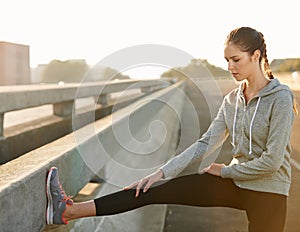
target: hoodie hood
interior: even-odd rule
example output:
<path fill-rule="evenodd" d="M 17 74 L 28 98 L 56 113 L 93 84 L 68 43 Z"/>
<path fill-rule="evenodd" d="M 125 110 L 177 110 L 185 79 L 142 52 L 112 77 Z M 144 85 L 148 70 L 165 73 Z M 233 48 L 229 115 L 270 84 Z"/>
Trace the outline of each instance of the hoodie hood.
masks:
<path fill-rule="evenodd" d="M 256 97 L 261 97 L 269 95 L 282 90 L 286 90 L 290 91 L 290 88 L 287 86 L 283 84 L 282 85 L 278 79 L 271 79 L 269 83 L 263 88 L 260 91 Z M 239 86 L 239 94 L 242 94 L 243 96 L 243 92 L 245 88 L 245 82 L 242 82 Z"/>

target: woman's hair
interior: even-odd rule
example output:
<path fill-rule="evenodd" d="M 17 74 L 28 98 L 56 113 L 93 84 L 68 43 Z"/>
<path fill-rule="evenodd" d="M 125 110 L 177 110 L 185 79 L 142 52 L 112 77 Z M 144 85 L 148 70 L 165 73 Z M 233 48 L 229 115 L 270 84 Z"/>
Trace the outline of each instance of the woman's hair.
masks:
<path fill-rule="evenodd" d="M 267 56 L 267 53 L 265 40 L 263 34 L 252 28 L 248 27 L 241 27 L 231 31 L 227 37 L 224 45 L 228 45 L 230 42 L 239 47 L 243 52 L 247 52 L 251 55 L 253 55 L 256 50 L 259 50 L 261 54 L 260 59 L 259 57 L 259 62 L 265 73 L 270 79 L 274 79 L 274 77 L 269 64 Z M 298 114 L 297 105 L 295 101 L 294 102 L 294 106 L 293 106 L 295 115 L 296 114 Z"/>
<path fill-rule="evenodd" d="M 262 33 L 256 30 L 249 27 L 241 27 L 231 31 L 227 38 L 224 45 L 228 45 L 230 42 L 239 47 L 243 52 L 247 52 L 251 55 L 253 55 L 256 50 L 259 50 L 261 54 L 259 60 L 259 62 L 265 73 L 270 79 L 274 79 L 273 73 L 272 72 L 268 61 L 267 54 L 266 45 L 264 37 Z"/>

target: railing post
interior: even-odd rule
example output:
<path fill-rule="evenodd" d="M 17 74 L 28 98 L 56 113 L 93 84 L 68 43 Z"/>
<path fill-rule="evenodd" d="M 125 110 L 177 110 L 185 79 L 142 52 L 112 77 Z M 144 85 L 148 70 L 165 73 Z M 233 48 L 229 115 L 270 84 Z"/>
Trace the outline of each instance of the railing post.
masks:
<path fill-rule="evenodd" d="M 101 104 L 103 106 L 107 106 L 108 104 L 108 95 L 106 94 L 102 94 L 104 95 L 100 95 L 98 99 L 98 104 Z"/>
<path fill-rule="evenodd" d="M 145 94 L 150 93 L 153 91 L 153 87 L 152 86 L 148 86 L 146 87 L 142 87 L 141 90 L 142 93 L 147 93 Z"/>
<path fill-rule="evenodd" d="M 4 135 L 4 113 L 0 113 L 0 137 L 3 137 Z"/>
<path fill-rule="evenodd" d="M 75 101 L 69 101 L 65 102 L 57 103 L 53 104 L 53 111 L 54 115 L 56 115 L 62 117 L 66 117 L 72 115 L 73 108 L 74 102 Z"/>

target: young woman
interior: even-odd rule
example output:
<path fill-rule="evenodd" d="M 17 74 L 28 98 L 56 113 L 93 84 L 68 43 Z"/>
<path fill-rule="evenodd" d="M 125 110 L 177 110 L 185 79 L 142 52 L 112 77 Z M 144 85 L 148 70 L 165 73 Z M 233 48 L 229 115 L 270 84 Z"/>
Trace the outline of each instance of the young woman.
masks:
<path fill-rule="evenodd" d="M 293 106 L 293 95 L 290 89 L 274 78 L 268 63 L 265 40 L 263 34 L 249 27 L 242 27 L 231 31 L 226 40 L 224 52 L 228 65 L 228 69 L 236 80 L 241 82 L 240 86 L 226 95 L 216 117 L 205 134 L 181 154 L 173 158 L 158 170 L 152 174 L 124 188 L 124 190 L 107 195 L 91 201 L 80 203 L 75 203 L 65 194 L 60 185 L 58 177 L 57 168 L 50 168 L 47 179 L 47 195 L 48 199 L 47 216 L 47 224 L 62 224 L 74 219 L 84 217 L 116 214 L 151 204 L 177 204 L 206 207 L 211 206 L 222 206 L 246 210 L 249 223 L 249 231 L 270 232 L 283 231 L 285 222 L 287 197 L 289 193 L 291 181 L 291 167 L 289 162 L 291 150 L 290 137 L 295 110 Z M 229 135 L 233 147 L 232 154 L 235 161 L 228 165 L 214 163 L 199 173 L 179 177 L 166 181 L 164 179 L 177 176 L 186 166 L 186 164 L 201 158 L 207 153 L 221 145 L 225 140 Z"/>

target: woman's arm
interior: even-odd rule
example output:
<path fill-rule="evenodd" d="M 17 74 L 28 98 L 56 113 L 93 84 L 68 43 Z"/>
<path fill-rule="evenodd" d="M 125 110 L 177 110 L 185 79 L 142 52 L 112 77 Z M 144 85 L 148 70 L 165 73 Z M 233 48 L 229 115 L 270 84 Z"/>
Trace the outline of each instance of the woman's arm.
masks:
<path fill-rule="evenodd" d="M 176 156 L 170 160 L 163 166 L 153 173 L 130 185 L 124 188 L 124 190 L 128 190 L 136 187 L 136 197 L 138 197 L 141 189 L 145 192 L 155 183 L 163 178 L 171 177 L 178 175 L 182 171 L 190 164 L 197 159 L 201 158 L 205 153 L 208 154 L 212 152 L 218 148 L 226 139 L 228 135 L 227 129 L 224 118 L 223 109 L 224 101 L 220 108 L 216 117 L 213 121 L 205 134 L 201 138 L 180 154 Z"/>
<path fill-rule="evenodd" d="M 215 117 L 207 131 L 202 136 L 202 137 L 180 154 L 174 157 L 159 169 L 163 172 L 165 178 L 174 177 L 181 173 L 187 166 L 191 164 L 195 161 L 204 157 L 204 153 L 207 157 L 209 155 L 222 145 L 228 136 L 228 132 L 224 117 L 224 100 L 219 110 L 217 116 Z"/>

